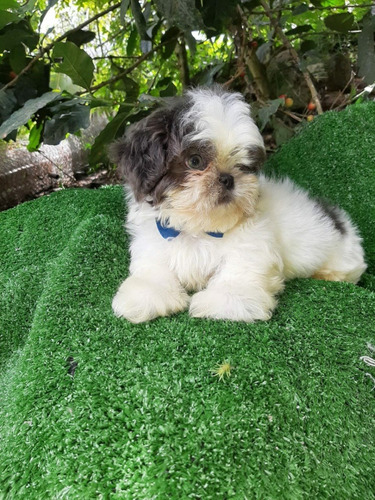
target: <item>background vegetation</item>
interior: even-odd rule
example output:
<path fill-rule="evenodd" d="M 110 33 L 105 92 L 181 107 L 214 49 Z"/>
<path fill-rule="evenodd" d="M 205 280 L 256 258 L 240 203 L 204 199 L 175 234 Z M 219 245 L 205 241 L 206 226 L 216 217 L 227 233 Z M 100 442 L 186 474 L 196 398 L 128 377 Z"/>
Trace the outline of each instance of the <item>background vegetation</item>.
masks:
<path fill-rule="evenodd" d="M 126 126 L 148 114 L 161 98 L 176 95 L 185 87 L 219 82 L 229 88 L 241 91 L 253 106 L 254 113 L 271 146 L 280 144 L 292 135 L 297 125 L 328 109 L 339 109 L 351 102 L 357 102 L 371 93 L 375 79 L 375 52 L 374 47 L 375 9 L 368 0 L 314 0 L 310 2 L 251 0 L 124 0 L 117 2 L 82 0 L 42 0 L 0 0 L 0 139 L 9 140 L 26 133 L 29 151 L 36 151 L 41 144 L 58 144 L 69 133 L 76 133 L 89 126 L 91 113 L 95 111 L 107 114 L 109 122 L 90 148 L 90 164 L 95 167 L 106 162 L 105 146 L 124 132 Z"/>

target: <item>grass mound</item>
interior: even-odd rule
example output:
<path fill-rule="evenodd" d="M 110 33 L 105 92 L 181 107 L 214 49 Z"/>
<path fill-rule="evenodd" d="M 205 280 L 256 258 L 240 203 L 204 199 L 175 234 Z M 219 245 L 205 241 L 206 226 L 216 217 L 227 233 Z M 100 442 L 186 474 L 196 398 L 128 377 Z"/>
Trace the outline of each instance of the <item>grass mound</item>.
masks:
<path fill-rule="evenodd" d="M 365 365 L 359 357 L 370 354 L 366 344 L 375 342 L 374 258 L 375 244 L 372 226 L 374 217 L 375 104 L 353 107 L 341 113 L 328 113 L 306 128 L 269 161 L 267 169 L 280 175 L 288 174 L 317 195 L 326 196 L 349 211 L 364 237 L 369 269 L 360 286 L 300 279 L 290 282 L 271 321 L 252 324 L 192 319 L 185 313 L 136 326 L 112 315 L 111 300 L 128 267 L 127 238 L 122 228 L 124 216 L 123 194 L 120 186 L 91 191 L 63 191 L 0 214 L 0 364 L 0 497 L 23 499 L 57 498 L 172 499 L 334 498 L 371 499 L 375 488 L 375 436 L 374 369 Z M 234 366 L 231 377 L 221 382 L 210 371 L 226 359 Z"/>

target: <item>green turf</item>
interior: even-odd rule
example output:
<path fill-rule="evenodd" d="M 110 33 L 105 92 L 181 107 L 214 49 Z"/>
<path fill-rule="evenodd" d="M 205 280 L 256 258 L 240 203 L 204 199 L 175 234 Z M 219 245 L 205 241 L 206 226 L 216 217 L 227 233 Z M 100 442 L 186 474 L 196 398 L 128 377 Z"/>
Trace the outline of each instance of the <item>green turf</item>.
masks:
<path fill-rule="evenodd" d="M 115 290 L 126 274 L 128 265 L 127 240 L 122 227 L 124 214 L 122 188 L 114 187 L 97 190 L 62 191 L 0 214 L 0 364 L 0 498 L 31 499 L 231 499 L 374 499 L 375 486 L 375 384 L 367 374 L 375 376 L 375 369 L 365 365 L 359 357 L 370 354 L 365 344 L 375 344 L 374 215 L 375 103 L 351 108 L 341 113 L 328 113 L 307 127 L 269 162 L 269 170 L 288 173 L 315 193 L 332 199 L 348 209 L 362 230 L 370 269 L 359 286 L 300 279 L 289 283 L 272 320 L 251 324 L 192 319 L 185 313 L 136 326 L 113 316 L 110 305 Z M 225 359 L 234 366 L 231 377 L 222 383 L 209 371 Z"/>

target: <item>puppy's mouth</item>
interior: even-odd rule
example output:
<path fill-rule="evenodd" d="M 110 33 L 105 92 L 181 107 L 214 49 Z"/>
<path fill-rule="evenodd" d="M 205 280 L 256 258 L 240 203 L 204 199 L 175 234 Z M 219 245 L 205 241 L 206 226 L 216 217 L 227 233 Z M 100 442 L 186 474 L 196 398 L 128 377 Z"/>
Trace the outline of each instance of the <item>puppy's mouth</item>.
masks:
<path fill-rule="evenodd" d="M 224 190 L 219 194 L 217 202 L 218 205 L 224 205 L 232 203 L 234 201 L 234 197 L 233 193 L 228 191 L 229 190 Z"/>

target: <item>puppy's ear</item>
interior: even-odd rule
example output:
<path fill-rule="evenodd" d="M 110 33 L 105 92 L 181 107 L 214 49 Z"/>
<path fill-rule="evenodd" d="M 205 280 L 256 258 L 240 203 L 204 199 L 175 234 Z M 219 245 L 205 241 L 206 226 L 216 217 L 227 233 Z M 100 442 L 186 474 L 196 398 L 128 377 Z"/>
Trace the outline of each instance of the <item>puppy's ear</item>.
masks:
<path fill-rule="evenodd" d="M 264 147 L 259 145 L 253 145 L 248 148 L 248 153 L 251 163 L 250 169 L 256 173 L 260 173 L 258 172 L 262 169 L 263 165 L 267 158 L 266 152 Z"/>
<path fill-rule="evenodd" d="M 159 181 L 164 177 L 168 170 L 168 152 L 175 141 L 175 134 L 171 133 L 175 127 L 174 122 L 176 115 L 176 109 L 162 108 L 155 111 L 149 116 L 129 128 L 125 136 L 110 147 L 110 157 L 113 162 L 117 164 L 127 183 L 129 183 L 134 193 L 136 200 L 140 201 L 152 193 Z"/>

